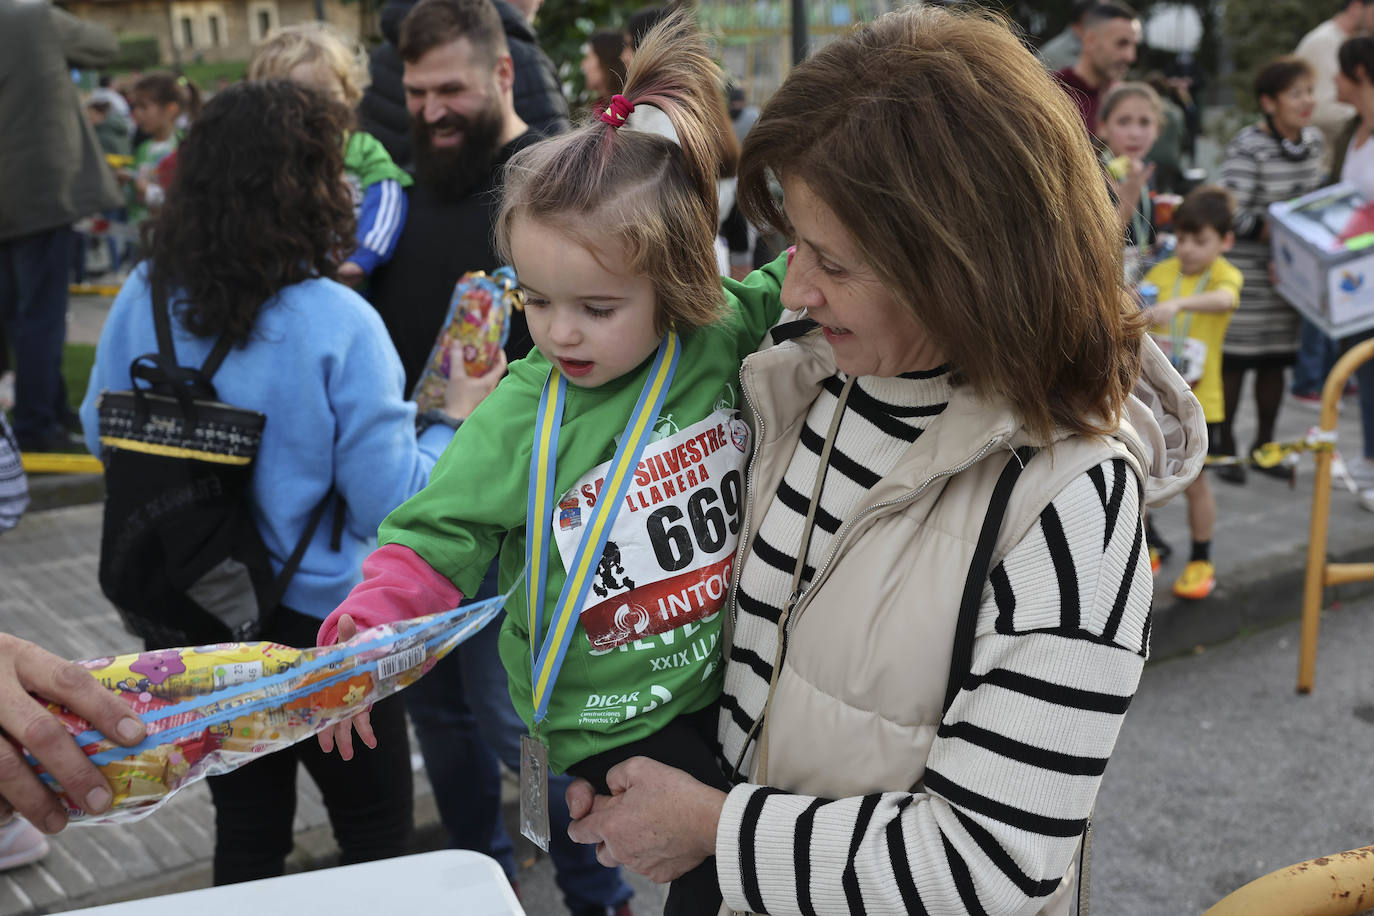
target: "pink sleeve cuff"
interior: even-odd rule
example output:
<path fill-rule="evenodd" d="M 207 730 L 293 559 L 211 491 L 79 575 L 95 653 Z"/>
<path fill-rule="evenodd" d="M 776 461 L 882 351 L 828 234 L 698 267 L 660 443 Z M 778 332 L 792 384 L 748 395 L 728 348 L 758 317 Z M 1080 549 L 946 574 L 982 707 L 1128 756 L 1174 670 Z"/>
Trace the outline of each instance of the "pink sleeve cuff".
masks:
<path fill-rule="evenodd" d="M 411 549 L 398 544 L 387 544 L 371 553 L 362 564 L 363 581 L 356 586 L 342 604 L 326 618 L 317 635 L 317 645 L 331 645 L 338 641 L 338 620 L 344 614 L 349 614 L 360 631 L 378 625 L 450 610 L 458 606 L 463 597 L 462 592 Z"/>

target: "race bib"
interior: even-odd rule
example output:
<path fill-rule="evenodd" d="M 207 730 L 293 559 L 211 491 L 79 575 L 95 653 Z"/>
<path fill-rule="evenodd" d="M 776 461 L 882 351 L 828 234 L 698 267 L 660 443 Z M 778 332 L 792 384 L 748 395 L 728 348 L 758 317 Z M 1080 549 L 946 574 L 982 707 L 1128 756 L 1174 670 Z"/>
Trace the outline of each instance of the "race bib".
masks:
<path fill-rule="evenodd" d="M 646 447 L 608 539 L 579 618 L 593 650 L 605 651 L 650 635 L 667 632 L 716 614 L 724 605 L 729 588 L 743 502 L 742 470 L 748 454 L 750 430 L 736 409 L 721 409 L 695 424 Z M 572 560 L 611 465 L 607 462 L 589 471 L 560 499 L 553 523 L 554 540 L 565 569 Z"/>

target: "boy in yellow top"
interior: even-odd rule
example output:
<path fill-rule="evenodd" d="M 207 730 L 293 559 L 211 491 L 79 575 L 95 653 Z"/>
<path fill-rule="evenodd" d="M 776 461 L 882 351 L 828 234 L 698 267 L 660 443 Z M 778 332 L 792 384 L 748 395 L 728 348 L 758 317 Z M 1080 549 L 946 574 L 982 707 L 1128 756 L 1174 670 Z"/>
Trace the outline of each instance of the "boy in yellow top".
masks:
<path fill-rule="evenodd" d="M 1195 188 L 1178 207 L 1173 221 L 1178 240 L 1175 255 L 1154 266 L 1144 278 L 1159 288 L 1158 302 L 1146 312 L 1152 321 L 1150 332 L 1167 351 L 1202 405 L 1209 432 L 1209 451 L 1215 454 L 1230 454 L 1221 438 L 1224 404 L 1221 377 L 1223 341 L 1233 312 L 1239 302 L 1242 274 L 1222 256 L 1234 243 L 1233 225 L 1235 202 L 1229 191 L 1215 185 Z M 1192 546 L 1190 560 L 1172 589 L 1181 598 L 1200 599 L 1209 596 L 1215 587 L 1215 570 L 1209 556 L 1217 506 L 1205 473 L 1186 489 Z"/>

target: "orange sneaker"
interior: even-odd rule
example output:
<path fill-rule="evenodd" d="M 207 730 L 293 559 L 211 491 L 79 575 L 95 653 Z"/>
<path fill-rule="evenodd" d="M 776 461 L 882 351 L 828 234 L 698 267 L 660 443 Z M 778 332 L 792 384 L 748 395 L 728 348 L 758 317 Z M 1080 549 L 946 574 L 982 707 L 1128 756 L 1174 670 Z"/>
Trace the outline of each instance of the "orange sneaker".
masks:
<path fill-rule="evenodd" d="M 1214 565 L 1210 561 L 1200 560 L 1189 561 L 1183 572 L 1175 582 L 1173 588 L 1174 594 L 1181 598 L 1193 600 L 1206 599 L 1212 592 L 1216 585 Z"/>
<path fill-rule="evenodd" d="M 1163 563 L 1159 550 L 1153 546 L 1148 548 L 1150 564 L 1152 575 L 1158 575 Z"/>

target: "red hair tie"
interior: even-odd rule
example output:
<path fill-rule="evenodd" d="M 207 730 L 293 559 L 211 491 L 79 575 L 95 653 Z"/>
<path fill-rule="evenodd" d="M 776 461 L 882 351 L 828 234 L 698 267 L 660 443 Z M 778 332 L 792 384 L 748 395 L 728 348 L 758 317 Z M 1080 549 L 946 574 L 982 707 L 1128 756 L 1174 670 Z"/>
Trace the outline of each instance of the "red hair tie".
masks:
<path fill-rule="evenodd" d="M 615 94 L 612 98 L 610 104 L 606 110 L 598 114 L 599 119 L 615 128 L 623 125 L 628 117 L 633 111 L 635 107 L 623 95 Z"/>

